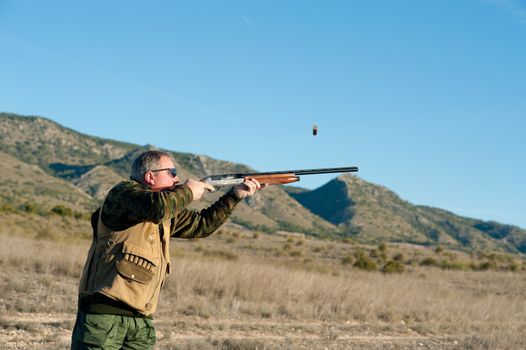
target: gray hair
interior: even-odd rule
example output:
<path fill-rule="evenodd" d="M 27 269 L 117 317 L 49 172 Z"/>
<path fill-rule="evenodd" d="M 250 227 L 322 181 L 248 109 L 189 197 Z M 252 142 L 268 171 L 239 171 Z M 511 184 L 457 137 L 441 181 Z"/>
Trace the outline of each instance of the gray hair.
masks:
<path fill-rule="evenodd" d="M 157 150 L 150 150 L 140 154 L 133 162 L 130 174 L 130 179 L 143 183 L 146 172 L 157 169 L 159 166 L 159 162 L 162 157 L 167 157 L 171 159 L 175 163 L 172 155 L 169 153 Z"/>

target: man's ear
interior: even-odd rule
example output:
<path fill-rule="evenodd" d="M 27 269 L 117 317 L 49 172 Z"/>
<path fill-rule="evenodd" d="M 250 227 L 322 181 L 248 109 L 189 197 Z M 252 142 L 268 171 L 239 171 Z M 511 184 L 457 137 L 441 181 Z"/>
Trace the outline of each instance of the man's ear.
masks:
<path fill-rule="evenodd" d="M 144 180 L 147 185 L 153 185 L 155 181 L 154 180 L 154 176 L 152 172 L 150 171 L 149 171 L 144 174 Z"/>

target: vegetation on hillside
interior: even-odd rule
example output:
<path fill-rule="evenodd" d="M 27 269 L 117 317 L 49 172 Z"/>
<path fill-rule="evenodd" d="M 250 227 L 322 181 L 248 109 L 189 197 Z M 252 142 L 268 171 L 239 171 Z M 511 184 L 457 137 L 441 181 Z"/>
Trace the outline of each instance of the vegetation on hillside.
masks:
<path fill-rule="evenodd" d="M 280 231 L 296 232 L 320 238 L 343 240 L 350 238 L 360 243 L 378 244 L 384 241 L 396 243 L 408 243 L 426 246 L 439 246 L 470 252 L 496 250 L 509 253 L 526 253 L 526 231 L 517 227 L 461 217 L 440 209 L 423 206 L 416 206 L 402 199 L 384 187 L 367 182 L 356 176 L 344 175 L 315 190 L 311 191 L 295 187 L 273 186 L 242 202 L 235 211 L 232 220 L 250 229 L 274 233 Z M 98 205 L 109 188 L 119 181 L 128 177 L 131 162 L 139 152 L 155 147 L 151 145 L 142 146 L 85 135 L 59 125 L 50 120 L 39 117 L 25 117 L 0 112 L 0 157 L 3 162 L 11 165 L 0 170 L 0 204 L 18 208 L 26 203 L 33 203 L 45 212 L 58 205 L 69 207 L 76 212 L 89 211 Z M 213 159 L 205 156 L 170 151 L 173 155 L 181 177 L 199 178 L 211 174 L 254 171 L 245 165 Z M 194 206 L 207 205 L 218 197 L 209 194 L 203 202 Z M 12 168 L 19 169 L 15 174 L 7 170 Z M 36 173 L 39 181 L 35 181 Z"/>

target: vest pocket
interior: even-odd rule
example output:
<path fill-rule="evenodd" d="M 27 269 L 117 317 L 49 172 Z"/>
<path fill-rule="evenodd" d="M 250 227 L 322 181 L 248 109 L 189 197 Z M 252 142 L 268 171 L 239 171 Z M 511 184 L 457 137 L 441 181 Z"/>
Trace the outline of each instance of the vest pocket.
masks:
<path fill-rule="evenodd" d="M 155 276 L 159 263 L 159 258 L 154 256 L 152 251 L 149 249 L 145 249 L 142 247 L 128 242 L 124 242 L 122 252 L 122 257 L 116 262 L 117 269 L 120 275 L 129 280 L 145 284 L 151 282 Z"/>

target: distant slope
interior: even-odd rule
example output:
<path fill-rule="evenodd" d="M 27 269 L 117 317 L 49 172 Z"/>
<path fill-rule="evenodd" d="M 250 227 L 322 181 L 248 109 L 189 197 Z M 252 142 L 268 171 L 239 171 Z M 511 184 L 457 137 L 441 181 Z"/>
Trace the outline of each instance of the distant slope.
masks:
<path fill-rule="evenodd" d="M 81 189 L 66 181 L 49 175 L 37 166 L 25 163 L 0 151 L 0 163 L 2 166 L 0 172 L 0 205 L 4 203 L 16 207 L 29 205 L 48 210 L 57 205 L 63 205 L 75 210 L 80 211 L 92 210 L 96 205 L 96 201 L 88 194 Z"/>
<path fill-rule="evenodd" d="M 45 168 L 54 163 L 59 163 L 75 165 L 86 165 L 106 162 L 121 156 L 136 146 L 126 143 L 103 139 L 82 134 L 68 128 L 63 127 L 53 121 L 40 117 L 22 117 L 14 114 L 0 113 L 0 132 L 2 139 L 0 143 L 0 150 L 30 164 L 34 164 Z"/>
<path fill-rule="evenodd" d="M 497 249 L 515 252 L 519 251 L 526 254 L 526 231 L 513 226 L 461 217 L 445 210 L 423 206 L 416 206 L 400 198 L 393 192 L 384 187 L 372 184 L 352 175 L 343 175 L 315 190 L 291 193 L 291 196 L 314 213 L 334 224 L 344 228 L 346 232 L 361 241 L 370 242 L 378 242 L 384 240 L 395 242 L 407 242 L 425 245 L 438 244 L 458 249 Z"/>
<path fill-rule="evenodd" d="M 384 187 L 369 183 L 353 175 L 343 175 L 312 191 L 300 187 L 272 186 L 243 201 L 235 210 L 231 220 L 248 228 L 272 232 L 279 230 L 302 232 L 313 236 L 337 238 L 349 236 L 358 241 L 373 243 L 384 241 L 414 243 L 424 245 L 443 245 L 457 249 L 470 250 L 496 249 L 505 251 L 526 253 L 526 230 L 513 226 L 461 217 L 441 209 L 414 205 L 400 198 L 393 192 Z M 0 159 L 3 165 L 0 169 L 0 205 L 24 206 L 31 202 L 48 208 L 58 204 L 65 205 L 76 210 L 90 210 L 99 205 L 109 189 L 119 181 L 128 178 L 132 160 L 144 150 L 155 148 L 152 144 L 142 146 L 85 135 L 41 117 L 26 117 L 0 112 Z M 199 179 L 211 174 L 255 171 L 245 165 L 215 159 L 201 155 L 165 150 L 172 153 L 182 180 L 189 178 Z M 193 203 L 191 208 L 200 209 L 215 201 L 223 192 L 206 194 L 203 201 Z"/>
<path fill-rule="evenodd" d="M 65 181 L 74 188 L 88 196 L 90 203 L 100 204 L 108 189 L 119 181 L 128 178 L 132 160 L 144 150 L 155 148 L 151 145 L 142 146 L 85 135 L 64 127 L 50 120 L 39 117 L 27 117 L 4 113 L 0 113 L 0 150 L 24 163 L 37 166 L 50 176 Z M 269 231 L 284 230 L 292 230 L 310 233 L 316 235 L 339 234 L 339 228 L 315 215 L 292 199 L 281 187 L 273 187 L 266 190 L 240 204 L 232 216 L 232 220 L 251 228 Z M 254 171 L 245 165 L 215 159 L 204 156 L 166 150 L 173 154 L 181 179 L 202 178 L 209 174 Z M 192 207 L 199 209 L 215 200 L 221 193 L 208 194 L 202 202 L 194 203 Z M 0 172 L 8 170 L 3 168 Z"/>
<path fill-rule="evenodd" d="M 110 189 L 116 184 L 125 179 L 110 168 L 103 165 L 97 165 L 81 175 L 74 183 L 76 186 L 96 199 L 103 200 Z"/>

